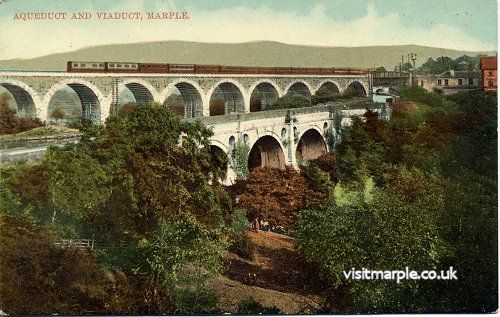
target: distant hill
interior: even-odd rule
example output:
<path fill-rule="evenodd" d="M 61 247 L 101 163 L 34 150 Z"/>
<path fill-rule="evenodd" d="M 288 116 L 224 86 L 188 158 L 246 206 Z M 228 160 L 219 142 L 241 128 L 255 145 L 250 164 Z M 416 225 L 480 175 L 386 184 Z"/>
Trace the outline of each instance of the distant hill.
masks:
<path fill-rule="evenodd" d="M 494 52 L 477 51 L 473 52 L 412 45 L 387 46 L 345 47 L 328 47 L 293 45 L 267 41 L 234 44 L 189 42 L 183 41 L 164 41 L 141 43 L 105 45 L 85 48 L 70 52 L 49 55 L 37 58 L 6 60 L 0 61 L 0 69 L 33 70 L 65 70 L 67 60 L 96 61 L 121 61 L 167 63 L 206 64 L 253 66 L 304 67 L 348 67 L 367 68 L 382 66 L 392 70 L 401 60 L 401 55 L 405 56 L 405 63 L 408 53 L 418 53 L 417 65 L 423 64 L 429 57 L 447 56 L 455 59 L 463 55 L 475 56 L 479 54 L 494 54 Z"/>

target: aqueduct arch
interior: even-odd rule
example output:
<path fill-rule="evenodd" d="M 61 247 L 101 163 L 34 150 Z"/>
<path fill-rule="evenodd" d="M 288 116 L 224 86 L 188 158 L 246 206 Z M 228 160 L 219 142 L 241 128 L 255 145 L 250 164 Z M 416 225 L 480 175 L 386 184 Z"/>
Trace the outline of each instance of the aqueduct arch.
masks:
<path fill-rule="evenodd" d="M 266 167 L 284 169 L 286 163 L 284 154 L 281 146 L 278 140 L 273 137 L 269 135 L 265 135 L 267 136 L 263 136 L 256 141 L 252 147 L 248 155 L 248 166 L 250 170 L 261 167 Z"/>
<path fill-rule="evenodd" d="M 296 156 L 297 164 L 301 165 L 310 160 L 315 159 L 322 155 L 327 153 L 327 147 L 323 137 L 316 129 L 310 129 L 303 133 L 297 145 L 296 152 Z"/>
<path fill-rule="evenodd" d="M 212 143 L 210 146 L 209 151 L 211 157 L 211 161 L 214 167 L 218 168 L 220 172 L 224 175 L 218 175 L 223 179 L 227 176 L 227 172 L 229 164 L 229 162 L 227 154 L 221 147 Z"/>

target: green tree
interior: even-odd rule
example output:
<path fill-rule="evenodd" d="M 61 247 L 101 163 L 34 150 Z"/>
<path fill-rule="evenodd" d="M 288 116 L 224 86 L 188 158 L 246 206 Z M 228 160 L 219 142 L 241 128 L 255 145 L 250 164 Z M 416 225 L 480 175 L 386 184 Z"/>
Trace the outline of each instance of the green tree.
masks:
<path fill-rule="evenodd" d="M 221 235 L 214 234 L 199 224 L 194 217 L 187 216 L 183 219 L 170 222 L 161 220 L 154 238 L 149 241 L 141 242 L 144 256 L 146 260 L 140 270 L 146 273 L 150 278 L 156 290 L 168 294 L 176 305 L 179 313 L 216 313 L 216 298 L 209 295 L 203 287 L 206 280 L 217 275 L 222 267 L 220 256 L 221 251 L 226 247 L 226 242 Z M 205 300 L 209 299 L 208 306 Z"/>
<path fill-rule="evenodd" d="M 270 105 L 268 106 L 267 110 L 285 109 L 296 108 L 308 107 L 312 106 L 312 104 L 311 99 L 301 95 L 296 94 L 294 95 L 286 95 L 280 98 L 276 101 Z"/>
<path fill-rule="evenodd" d="M 443 193 L 440 187 L 433 187 L 411 203 L 403 201 L 390 192 L 374 188 L 372 180 L 366 180 L 362 191 L 345 191 L 340 184 L 335 189 L 333 200 L 321 207 L 315 207 L 299 213 L 299 225 L 295 233 L 298 250 L 310 261 L 318 264 L 330 277 L 333 283 L 339 287 L 348 287 L 354 305 L 349 308 L 348 312 L 417 312 L 421 308 L 412 304 L 412 299 L 418 299 L 418 283 L 412 282 L 397 284 L 391 281 L 387 282 L 380 281 L 369 283 L 347 281 L 343 273 L 352 269 L 371 268 L 383 270 L 396 270 L 408 266 L 416 270 L 437 268 L 440 261 L 448 251 L 447 245 L 439 235 L 438 221 L 444 209 Z M 402 291 L 407 297 L 402 298 Z"/>

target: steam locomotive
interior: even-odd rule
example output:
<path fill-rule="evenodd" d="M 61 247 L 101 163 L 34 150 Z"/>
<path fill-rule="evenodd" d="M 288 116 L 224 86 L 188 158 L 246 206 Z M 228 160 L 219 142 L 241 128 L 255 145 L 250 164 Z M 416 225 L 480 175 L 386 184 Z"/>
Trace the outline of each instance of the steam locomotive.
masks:
<path fill-rule="evenodd" d="M 240 66 L 207 65 L 187 64 L 171 64 L 149 63 L 108 62 L 95 62 L 67 61 L 67 72 L 76 73 L 168 73 L 177 74 L 181 73 L 194 74 L 257 74 L 298 75 L 361 75 L 370 73 L 368 69 L 352 69 L 330 68 L 313 68 L 291 67 L 262 67 Z"/>

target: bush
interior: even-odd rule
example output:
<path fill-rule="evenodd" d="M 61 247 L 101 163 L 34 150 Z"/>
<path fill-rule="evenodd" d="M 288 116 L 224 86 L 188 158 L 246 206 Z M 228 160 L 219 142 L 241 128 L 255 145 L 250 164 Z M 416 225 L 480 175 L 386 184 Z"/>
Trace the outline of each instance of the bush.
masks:
<path fill-rule="evenodd" d="M 241 257 L 248 260 L 252 260 L 254 258 L 254 254 L 256 250 L 256 248 L 249 237 L 244 233 L 234 234 L 231 237 L 231 244 L 229 248 L 229 251 L 236 254 Z"/>
<path fill-rule="evenodd" d="M 230 225 L 230 231 L 235 234 L 238 234 L 243 233 L 246 229 L 251 227 L 251 223 L 248 220 L 246 211 L 243 209 L 237 209 L 231 214 Z"/>
<path fill-rule="evenodd" d="M 1 270 L 0 283 L 0 297 L 2 301 L 2 310 L 8 314 L 69 314 L 76 315 L 92 313 L 103 311 L 108 293 L 110 282 L 103 271 L 96 265 L 90 253 L 74 248 L 62 248 L 55 245 L 53 235 L 50 231 L 41 228 L 24 218 L 0 215 L 0 264 Z"/>
<path fill-rule="evenodd" d="M 185 289 L 178 293 L 176 297 L 176 305 L 178 310 L 177 313 L 190 315 L 197 314 L 218 314 L 221 312 L 218 306 L 218 302 L 219 298 L 213 291 L 208 290 L 204 288 L 198 288 L 190 290 Z"/>
<path fill-rule="evenodd" d="M 308 107 L 312 106 L 312 104 L 311 99 L 301 95 L 286 95 L 281 98 L 280 98 L 272 104 L 269 106 L 267 110 L 288 109 L 293 108 L 297 108 Z"/>
<path fill-rule="evenodd" d="M 8 100 L 5 94 L 0 95 L 0 135 L 5 134 L 12 134 L 21 132 L 33 129 L 44 125 L 38 118 L 26 117 L 28 118 L 18 118 L 16 115 L 17 111 L 15 109 L 11 109 L 8 104 Z"/>
<path fill-rule="evenodd" d="M 252 298 L 247 298 L 240 302 L 240 303 L 236 312 L 236 314 L 246 314 L 250 315 L 267 314 L 282 314 L 281 310 L 276 307 L 266 307 L 261 304 Z"/>

